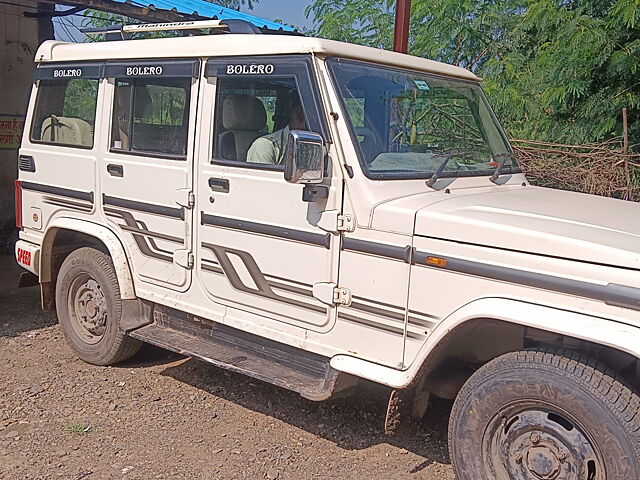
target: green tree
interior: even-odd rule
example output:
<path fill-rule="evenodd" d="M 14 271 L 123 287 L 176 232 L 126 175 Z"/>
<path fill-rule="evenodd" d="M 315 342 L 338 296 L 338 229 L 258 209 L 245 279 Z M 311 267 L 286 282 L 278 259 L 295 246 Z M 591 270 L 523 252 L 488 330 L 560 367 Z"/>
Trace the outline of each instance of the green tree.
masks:
<path fill-rule="evenodd" d="M 640 0 L 479 0 L 413 0 L 411 23 L 410 53 L 462 66 L 485 78 L 484 86 L 501 119 L 512 137 L 573 143 L 601 141 L 621 134 L 621 108 L 628 107 L 631 142 L 640 144 L 640 27 Z M 395 0 L 315 0 L 306 11 L 317 19 L 315 33 L 320 36 L 389 49 L 392 43 Z"/>

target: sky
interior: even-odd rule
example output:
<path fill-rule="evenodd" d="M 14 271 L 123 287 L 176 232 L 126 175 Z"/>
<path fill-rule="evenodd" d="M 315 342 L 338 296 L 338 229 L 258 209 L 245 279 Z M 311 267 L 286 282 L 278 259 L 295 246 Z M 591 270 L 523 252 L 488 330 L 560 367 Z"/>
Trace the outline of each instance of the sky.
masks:
<path fill-rule="evenodd" d="M 304 27 L 311 28 L 313 25 L 313 19 L 307 19 L 304 14 L 305 9 L 313 0 L 261 0 L 255 5 L 253 10 L 243 7 L 241 10 L 247 13 L 269 20 L 279 19 L 286 23 L 297 27 L 301 29 Z"/>
<path fill-rule="evenodd" d="M 301 29 L 313 27 L 313 19 L 307 19 L 304 14 L 305 8 L 314 0 L 259 0 L 254 5 L 254 10 L 249 10 L 246 6 L 240 9 L 241 11 L 272 21 L 277 19 Z M 82 28 L 83 17 L 75 16 L 54 18 L 54 23 L 56 38 L 68 41 L 83 41 L 85 36 L 79 32 L 78 28 Z M 58 6 L 57 10 L 65 10 L 69 7 Z"/>

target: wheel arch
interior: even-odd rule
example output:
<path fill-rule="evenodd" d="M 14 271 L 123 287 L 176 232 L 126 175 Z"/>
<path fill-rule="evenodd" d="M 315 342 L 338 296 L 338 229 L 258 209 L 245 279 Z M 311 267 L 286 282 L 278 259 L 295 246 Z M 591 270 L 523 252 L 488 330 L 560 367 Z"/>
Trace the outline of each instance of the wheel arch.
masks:
<path fill-rule="evenodd" d="M 441 392 L 450 391 L 450 398 L 472 372 L 475 364 L 483 364 L 503 354 L 527 347 L 527 342 L 556 345 L 561 338 L 561 345 L 577 349 L 585 349 L 593 356 L 598 356 L 615 369 L 621 370 L 640 359 L 640 328 L 620 321 L 506 298 L 484 298 L 468 303 L 441 321 L 431 333 L 413 361 L 406 370 L 397 370 L 345 355 L 337 355 L 330 361 L 333 368 L 383 384 L 399 390 L 412 388 L 417 384 L 424 384 L 425 389 L 430 390 L 429 383 L 446 382 L 439 385 Z M 453 365 L 448 359 L 456 359 Z"/>
<path fill-rule="evenodd" d="M 111 230 L 104 226 L 80 219 L 59 218 L 49 225 L 42 241 L 40 257 L 40 270 L 39 275 L 42 288 L 42 305 L 45 310 L 51 310 L 55 304 L 55 283 L 58 269 L 68 254 L 75 249 L 86 246 L 92 246 L 103 250 L 110 255 L 118 280 L 121 298 L 125 300 L 137 298 L 127 255 L 121 242 Z"/>

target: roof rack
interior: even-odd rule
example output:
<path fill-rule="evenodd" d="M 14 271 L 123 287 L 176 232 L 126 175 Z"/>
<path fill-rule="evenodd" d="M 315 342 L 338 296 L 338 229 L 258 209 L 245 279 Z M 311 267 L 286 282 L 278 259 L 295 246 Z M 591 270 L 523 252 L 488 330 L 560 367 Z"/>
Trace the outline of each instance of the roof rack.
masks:
<path fill-rule="evenodd" d="M 224 20 L 214 19 L 210 20 L 206 20 L 160 23 L 121 25 L 112 25 L 108 27 L 100 28 L 91 28 L 81 29 L 82 33 L 89 35 L 96 34 L 106 34 L 106 41 L 131 39 L 132 34 L 144 32 L 175 31 L 188 31 L 192 34 L 202 34 L 202 30 L 209 30 L 211 34 L 223 33 L 242 34 L 269 34 L 305 36 L 297 31 L 293 31 L 275 30 L 264 27 L 259 27 L 245 20 L 237 19 L 228 19 Z"/>

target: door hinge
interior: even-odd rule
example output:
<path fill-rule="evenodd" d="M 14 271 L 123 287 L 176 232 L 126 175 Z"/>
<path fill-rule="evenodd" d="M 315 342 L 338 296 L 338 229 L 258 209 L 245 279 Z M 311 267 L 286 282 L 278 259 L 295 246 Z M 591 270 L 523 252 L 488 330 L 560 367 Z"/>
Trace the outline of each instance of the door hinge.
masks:
<path fill-rule="evenodd" d="M 313 285 L 313 296 L 318 300 L 328 305 L 340 305 L 347 306 L 351 304 L 351 292 L 349 289 L 342 287 L 336 287 L 336 283 L 326 282 L 320 282 Z"/>
<path fill-rule="evenodd" d="M 189 189 L 179 189 L 175 191 L 174 202 L 183 207 L 191 209 L 195 206 L 195 196 L 193 192 Z"/>
<path fill-rule="evenodd" d="M 334 233 L 339 232 L 353 232 L 355 229 L 355 224 L 354 217 L 349 214 L 340 214 L 338 210 L 330 210 L 326 211 L 323 211 L 317 225 L 320 228 L 325 231 Z"/>
<path fill-rule="evenodd" d="M 355 226 L 353 216 L 348 214 L 337 215 L 337 231 L 353 232 L 355 230 Z"/>
<path fill-rule="evenodd" d="M 193 254 L 191 250 L 184 249 L 180 249 L 173 252 L 173 259 L 174 263 L 184 268 L 188 269 L 192 269 L 194 265 L 194 258 Z"/>
<path fill-rule="evenodd" d="M 351 304 L 352 298 L 351 292 L 349 289 L 342 287 L 336 287 L 333 291 L 333 303 L 339 305 L 347 306 Z"/>

